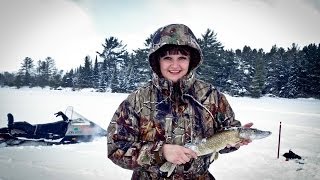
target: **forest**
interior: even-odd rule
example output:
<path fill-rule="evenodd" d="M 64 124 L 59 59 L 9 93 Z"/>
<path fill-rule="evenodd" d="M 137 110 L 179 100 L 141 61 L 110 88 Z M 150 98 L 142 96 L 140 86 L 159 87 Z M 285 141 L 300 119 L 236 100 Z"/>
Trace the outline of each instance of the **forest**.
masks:
<path fill-rule="evenodd" d="M 288 98 L 320 98 L 320 44 L 311 44 L 301 47 L 294 43 L 289 48 L 285 49 L 276 45 L 270 46 L 270 51 L 266 52 L 262 49 L 253 49 L 249 46 L 245 46 L 241 49 L 225 49 L 223 45 L 217 38 L 217 34 L 212 29 L 208 29 L 197 39 L 200 46 L 204 57 L 203 63 L 198 67 L 196 77 L 212 84 L 220 91 L 235 96 L 246 96 L 257 98 L 264 96 L 268 96 Z M 147 82 L 151 80 L 152 74 L 148 61 L 148 53 L 152 35 L 145 40 L 145 47 L 133 50 L 130 52 L 126 49 L 126 45 L 116 37 L 111 36 L 105 39 L 101 51 L 97 51 L 95 57 L 86 56 L 82 59 L 83 63 L 76 67 L 65 72 L 56 68 L 54 58 L 49 56 L 44 59 L 36 61 L 30 57 L 26 57 L 21 60 L 21 64 L 16 73 L 10 72 L 6 72 L 0 73 L 0 86 L 19 87 L 49 87 L 53 89 L 59 89 L 68 87 L 74 90 L 79 90 L 85 88 L 92 88 L 96 91 L 101 92 L 128 93 L 133 91 Z"/>

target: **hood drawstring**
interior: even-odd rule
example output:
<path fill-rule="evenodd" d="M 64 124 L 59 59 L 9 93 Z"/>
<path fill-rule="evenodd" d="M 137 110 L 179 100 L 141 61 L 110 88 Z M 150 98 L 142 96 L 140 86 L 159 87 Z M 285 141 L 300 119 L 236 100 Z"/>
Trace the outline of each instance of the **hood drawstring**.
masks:
<path fill-rule="evenodd" d="M 206 107 L 197 100 L 191 95 L 187 94 L 183 94 L 182 97 L 183 99 L 183 96 L 186 96 L 192 99 L 194 102 L 207 111 L 212 118 L 213 119 L 215 119 L 213 115 L 207 107 Z"/>
<path fill-rule="evenodd" d="M 198 105 L 202 108 L 206 110 L 213 119 L 215 119 L 214 116 L 207 107 L 205 107 L 202 103 L 195 99 L 192 95 L 188 94 L 184 94 L 181 96 L 186 96 L 190 98 Z M 230 128 L 231 127 L 229 123 L 225 123 L 231 118 L 228 117 L 223 120 L 216 119 L 218 124 L 218 128 L 222 130 L 222 129 L 226 128 Z M 218 92 L 218 97 L 216 101 L 215 100 L 216 109 L 218 109 L 219 98 L 219 94 Z"/>

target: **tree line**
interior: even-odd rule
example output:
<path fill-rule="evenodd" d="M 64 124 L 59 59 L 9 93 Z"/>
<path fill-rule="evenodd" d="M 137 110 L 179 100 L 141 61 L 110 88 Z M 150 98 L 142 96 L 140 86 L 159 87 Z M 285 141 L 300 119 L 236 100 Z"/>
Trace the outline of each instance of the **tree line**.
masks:
<path fill-rule="evenodd" d="M 261 49 L 253 49 L 249 46 L 245 46 L 241 49 L 231 50 L 233 49 L 225 50 L 223 44 L 217 40 L 217 35 L 212 29 L 207 29 L 198 40 L 200 46 L 203 52 L 204 60 L 197 70 L 197 77 L 213 84 L 216 88 L 225 93 L 235 96 L 248 96 L 258 98 L 265 95 L 289 98 L 309 97 L 320 98 L 320 44 L 310 44 L 301 48 L 293 42 L 292 46 L 286 49 L 274 45 L 268 53 Z M 52 57 L 48 57 L 35 63 L 33 59 L 29 57 L 23 58 L 20 68 L 17 73 L 12 73 L 8 72 L 0 73 L 0 86 L 14 86 L 18 88 L 23 86 L 34 87 L 44 87 L 48 86 L 56 89 L 60 87 L 70 87 L 74 90 L 85 88 L 92 88 L 100 92 L 130 93 L 147 82 L 151 79 L 152 73 L 147 58 L 152 35 L 145 40 L 144 47 L 128 52 L 125 45 L 116 37 L 108 37 L 102 45 L 102 51 L 98 51 L 95 57 L 85 56 L 83 64 L 66 72 L 59 70 L 55 67 L 55 61 Z"/>

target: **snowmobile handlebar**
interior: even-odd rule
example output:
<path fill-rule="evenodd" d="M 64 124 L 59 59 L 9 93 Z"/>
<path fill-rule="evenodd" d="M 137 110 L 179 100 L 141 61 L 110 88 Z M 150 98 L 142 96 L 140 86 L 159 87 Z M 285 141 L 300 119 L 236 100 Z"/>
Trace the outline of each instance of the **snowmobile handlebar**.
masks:
<path fill-rule="evenodd" d="M 64 121 L 68 121 L 70 119 L 61 111 L 58 112 L 53 115 L 56 115 L 56 117 L 61 116 L 62 117 Z"/>

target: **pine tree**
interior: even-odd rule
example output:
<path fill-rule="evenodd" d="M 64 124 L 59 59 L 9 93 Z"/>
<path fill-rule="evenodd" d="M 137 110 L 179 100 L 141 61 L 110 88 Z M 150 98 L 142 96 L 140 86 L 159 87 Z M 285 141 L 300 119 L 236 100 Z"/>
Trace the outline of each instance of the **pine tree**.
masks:
<path fill-rule="evenodd" d="M 74 72 L 72 68 L 69 72 L 65 72 L 67 73 L 63 76 L 62 81 L 62 87 L 70 87 L 74 88 L 74 82 L 73 80 L 74 76 Z"/>
<path fill-rule="evenodd" d="M 224 70 L 225 72 L 226 62 L 224 58 L 223 60 L 223 47 L 221 43 L 217 39 L 217 35 L 213 30 L 207 29 L 207 31 L 202 35 L 202 39 L 198 39 L 199 45 L 202 50 L 204 58 L 204 62 L 200 65 L 198 70 L 197 72 L 199 76 L 199 78 L 211 83 L 220 88 L 224 86 L 225 80 L 223 76 Z"/>
<path fill-rule="evenodd" d="M 103 60 L 100 72 L 100 76 L 99 87 L 98 91 L 101 92 L 105 92 L 107 91 L 108 73 L 107 60 Z"/>
<path fill-rule="evenodd" d="M 265 81 L 264 72 L 265 66 L 263 58 L 263 53 L 262 49 L 260 49 L 258 55 L 255 60 L 254 69 L 254 74 L 253 79 L 251 85 L 251 97 L 257 98 L 261 97 L 263 92 L 262 91 L 264 87 Z"/>
<path fill-rule="evenodd" d="M 93 69 L 92 76 L 93 76 L 92 79 L 93 88 L 98 89 L 99 85 L 100 76 L 98 75 L 100 74 L 99 71 L 99 66 L 97 56 L 96 56 Z"/>
<path fill-rule="evenodd" d="M 43 88 L 44 87 L 48 84 L 48 78 L 45 73 L 46 66 L 46 62 L 44 61 L 39 60 L 37 63 L 36 73 L 37 81 L 37 85 Z"/>
<path fill-rule="evenodd" d="M 5 72 L 3 73 L 4 74 L 0 73 L 0 85 L 3 86 L 15 86 L 15 81 L 16 77 L 14 73 Z"/>
<path fill-rule="evenodd" d="M 225 82 L 223 88 L 222 86 L 223 91 L 225 91 L 232 95 L 238 95 L 239 90 L 240 88 L 237 79 L 237 66 L 235 52 L 234 52 L 231 50 L 225 50 L 223 59 L 224 58 L 226 63 L 225 66 L 225 70 L 223 73 L 224 80 Z"/>
<path fill-rule="evenodd" d="M 39 60 L 38 63 L 38 65 L 36 69 L 37 75 L 37 83 L 40 87 L 51 86 L 51 87 L 55 86 L 55 82 L 54 78 L 53 78 L 56 73 L 57 75 L 57 70 L 55 66 L 55 62 L 53 58 L 49 57 L 48 57 L 43 61 Z"/>
<path fill-rule="evenodd" d="M 84 65 L 84 67 L 78 69 L 80 69 L 80 75 L 79 84 L 80 88 L 88 88 L 93 86 L 92 81 L 92 62 L 90 58 L 90 56 L 86 56 L 84 62 L 85 60 Z"/>
<path fill-rule="evenodd" d="M 20 79 L 19 82 L 20 82 L 20 86 L 33 86 L 34 84 L 33 80 L 34 72 L 33 68 L 34 68 L 33 60 L 31 58 L 27 57 L 26 57 L 21 64 L 20 70 L 19 71 L 19 75 L 18 75 Z"/>
<path fill-rule="evenodd" d="M 46 63 L 44 64 L 46 64 L 45 69 L 45 76 L 48 77 L 48 81 L 49 81 L 47 85 L 51 87 L 55 86 L 54 85 L 54 81 L 53 78 L 54 76 L 57 72 L 57 70 L 55 66 L 55 60 L 51 57 L 47 57 L 45 60 Z"/>
<path fill-rule="evenodd" d="M 63 70 L 56 70 L 53 74 L 51 78 L 50 87 L 54 87 L 52 88 L 56 89 L 61 86 L 62 86 L 62 82 Z"/>
<path fill-rule="evenodd" d="M 145 47 L 141 49 L 139 48 L 133 51 L 135 52 L 131 55 L 130 60 L 130 65 L 128 69 L 129 75 L 128 73 L 130 87 L 128 87 L 129 92 L 146 83 L 150 80 L 152 76 L 152 72 L 149 64 L 148 57 L 149 48 L 151 43 L 152 35 L 150 35 L 150 37 L 145 40 Z"/>
<path fill-rule="evenodd" d="M 235 57 L 235 74 L 234 79 L 237 83 L 238 88 L 238 95 L 245 96 L 246 96 L 250 95 L 251 85 L 252 79 L 253 81 L 254 71 L 254 62 L 256 58 L 257 60 L 258 54 L 258 53 L 256 49 L 252 50 L 250 46 L 244 46 L 242 51 L 238 49 L 236 50 Z"/>
<path fill-rule="evenodd" d="M 111 90 L 113 92 L 117 91 L 116 90 L 119 86 L 119 82 L 121 78 L 125 78 L 127 77 L 122 77 L 116 74 L 122 70 L 124 62 L 124 57 L 126 50 L 126 45 L 123 45 L 121 40 L 120 42 L 116 37 L 109 37 L 111 38 L 106 38 L 105 42 L 106 43 L 102 45 L 104 48 L 102 52 L 97 52 L 99 55 L 103 60 L 102 76 L 100 77 L 105 78 L 100 81 L 100 87 L 103 91 L 107 90 Z"/>
<path fill-rule="evenodd" d="M 310 97 L 315 97 L 319 98 L 320 96 L 320 49 L 315 44 L 311 44 L 303 48 L 303 51 L 306 62 L 305 63 L 306 77 L 305 87 L 304 90 L 306 94 Z"/>
<path fill-rule="evenodd" d="M 267 70 L 267 77 L 266 81 L 265 90 L 264 91 L 268 94 L 279 96 L 279 93 L 281 89 L 281 84 L 284 74 L 282 71 L 281 65 L 283 56 L 284 50 L 283 48 L 278 48 L 275 44 L 270 51 L 270 52 L 266 54 Z"/>
<path fill-rule="evenodd" d="M 292 44 L 292 47 L 288 48 L 284 55 L 285 63 L 287 75 L 287 79 L 285 84 L 283 84 L 280 94 L 281 97 L 290 98 L 298 97 L 300 89 L 299 80 L 299 72 L 301 68 L 300 62 L 303 58 L 296 44 Z"/>

